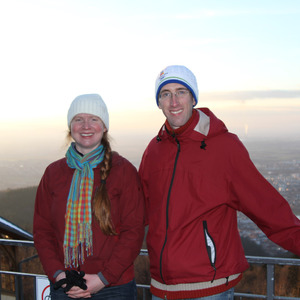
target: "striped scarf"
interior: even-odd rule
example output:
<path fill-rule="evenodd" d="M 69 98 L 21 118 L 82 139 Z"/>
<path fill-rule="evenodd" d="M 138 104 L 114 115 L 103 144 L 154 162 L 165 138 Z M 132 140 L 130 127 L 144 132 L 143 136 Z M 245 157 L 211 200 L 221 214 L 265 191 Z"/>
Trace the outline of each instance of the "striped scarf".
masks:
<path fill-rule="evenodd" d="M 92 224 L 91 201 L 93 188 L 94 176 L 93 168 L 103 161 L 105 149 L 102 145 L 82 157 L 75 149 L 75 143 L 72 143 L 66 154 L 67 163 L 70 168 L 75 169 L 72 180 L 71 186 L 69 192 L 66 210 L 65 219 L 64 250 L 64 259 L 65 267 L 78 267 L 79 263 L 83 263 L 85 259 L 85 251 L 88 256 L 92 255 Z"/>

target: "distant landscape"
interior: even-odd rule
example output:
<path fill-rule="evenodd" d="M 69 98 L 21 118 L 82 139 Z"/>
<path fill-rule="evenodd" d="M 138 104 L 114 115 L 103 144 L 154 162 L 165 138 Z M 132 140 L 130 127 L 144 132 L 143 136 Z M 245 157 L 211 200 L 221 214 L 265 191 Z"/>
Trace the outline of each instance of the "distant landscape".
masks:
<path fill-rule="evenodd" d="M 253 161 L 263 175 L 269 170 L 263 167 L 263 163 L 268 163 L 267 168 L 274 166 L 278 163 L 289 164 L 295 164 L 295 169 L 296 173 L 300 172 L 298 163 L 300 159 L 300 134 L 298 140 L 282 140 L 284 139 L 272 140 L 265 139 L 259 140 L 250 140 L 246 139 L 242 140 L 248 150 Z M 0 191 L 4 191 L 8 189 L 14 189 L 26 187 L 37 186 L 45 169 L 52 161 L 48 159 L 10 160 L 9 161 L 0 159 Z M 124 144 L 121 149 L 116 149 L 120 154 L 124 156 L 138 168 L 145 145 L 138 144 L 137 147 L 129 147 Z"/>
<path fill-rule="evenodd" d="M 34 207 L 35 197 L 37 187 L 29 187 L 27 188 L 16 189 L 14 190 L 0 191 L 0 207 L 1 217 L 2 217 L 29 232 L 32 233 L 32 224 Z"/>

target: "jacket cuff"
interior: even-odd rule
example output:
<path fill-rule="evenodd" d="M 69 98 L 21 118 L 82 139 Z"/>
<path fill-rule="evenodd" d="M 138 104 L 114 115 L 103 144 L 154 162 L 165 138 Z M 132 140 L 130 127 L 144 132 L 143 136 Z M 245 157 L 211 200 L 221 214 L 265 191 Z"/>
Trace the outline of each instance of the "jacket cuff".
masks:
<path fill-rule="evenodd" d="M 103 283 L 105 286 L 109 285 L 109 283 L 105 278 L 101 272 L 100 272 L 96 275 L 98 275 L 100 279 Z"/>
<path fill-rule="evenodd" d="M 57 270 L 54 274 L 53 276 L 54 280 L 60 273 L 65 272 L 61 270 Z"/>

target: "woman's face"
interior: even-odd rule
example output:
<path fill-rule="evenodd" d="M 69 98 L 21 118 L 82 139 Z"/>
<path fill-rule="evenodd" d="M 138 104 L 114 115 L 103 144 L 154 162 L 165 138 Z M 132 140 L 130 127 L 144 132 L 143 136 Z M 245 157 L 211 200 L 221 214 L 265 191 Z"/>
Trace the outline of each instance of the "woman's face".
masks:
<path fill-rule="evenodd" d="M 107 131 L 106 127 L 100 118 L 96 116 L 91 114 L 82 113 L 76 115 L 71 122 L 71 135 L 74 140 L 76 145 L 76 149 L 82 154 L 86 154 L 92 151 L 98 147 L 101 143 L 103 133 Z"/>

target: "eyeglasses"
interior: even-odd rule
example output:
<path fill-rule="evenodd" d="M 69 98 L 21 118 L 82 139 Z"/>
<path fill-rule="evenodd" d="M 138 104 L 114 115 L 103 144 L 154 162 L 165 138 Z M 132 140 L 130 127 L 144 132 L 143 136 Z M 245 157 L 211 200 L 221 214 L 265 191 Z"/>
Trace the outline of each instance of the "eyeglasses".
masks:
<path fill-rule="evenodd" d="M 172 95 L 174 95 L 178 98 L 181 99 L 187 96 L 190 92 L 189 90 L 185 89 L 181 89 L 179 90 L 174 93 L 173 93 L 169 91 L 165 91 L 160 94 L 159 97 L 162 100 L 168 100 L 172 98 Z"/>

